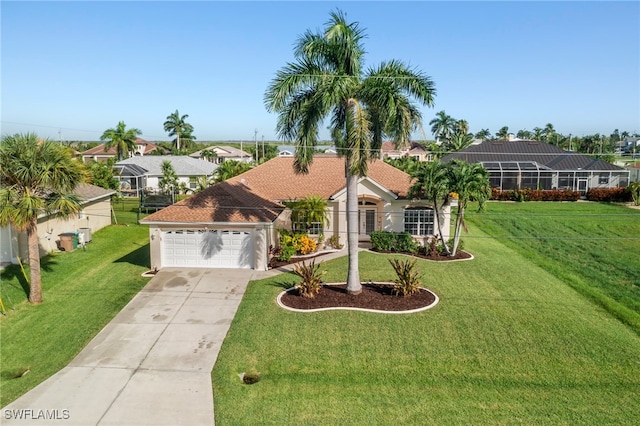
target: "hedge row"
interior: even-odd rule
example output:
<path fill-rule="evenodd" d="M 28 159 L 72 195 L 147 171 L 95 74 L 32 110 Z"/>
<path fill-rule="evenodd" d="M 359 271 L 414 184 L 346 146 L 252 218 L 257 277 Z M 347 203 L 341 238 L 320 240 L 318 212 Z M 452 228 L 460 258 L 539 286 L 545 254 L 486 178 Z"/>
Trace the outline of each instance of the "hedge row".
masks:
<path fill-rule="evenodd" d="M 581 192 L 570 190 L 536 190 L 532 189 L 512 190 L 502 191 L 497 188 L 492 188 L 491 199 L 501 201 L 578 201 L 581 197 Z M 627 188 L 592 188 L 586 192 L 586 199 L 590 201 L 603 202 L 628 202 L 632 201 L 631 191 Z"/>

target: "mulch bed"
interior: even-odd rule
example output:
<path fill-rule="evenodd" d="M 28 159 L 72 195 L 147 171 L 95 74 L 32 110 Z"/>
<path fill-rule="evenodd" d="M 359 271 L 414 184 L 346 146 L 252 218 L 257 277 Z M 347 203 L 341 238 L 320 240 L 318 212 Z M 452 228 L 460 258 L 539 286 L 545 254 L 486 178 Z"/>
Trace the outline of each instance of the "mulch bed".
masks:
<path fill-rule="evenodd" d="M 455 260 L 460 260 L 473 258 L 470 253 L 459 250 L 457 251 L 455 256 L 437 255 L 433 256 L 429 255 L 418 254 L 404 253 L 395 252 L 379 251 L 374 251 L 375 253 L 394 254 L 403 254 L 423 259 L 435 261 L 444 262 Z"/>
<path fill-rule="evenodd" d="M 443 256 L 439 255 L 435 256 L 416 254 L 402 253 L 396 252 L 374 251 L 374 253 L 395 254 L 404 254 L 423 259 L 442 262 L 457 260 L 469 259 L 473 256 L 469 253 L 461 250 L 456 253 L 456 256 Z M 313 258 L 324 256 L 322 253 L 315 256 L 299 257 L 293 257 L 288 261 L 281 261 L 274 257 L 270 259 L 268 266 L 271 268 L 276 268 L 300 262 L 305 261 L 309 264 Z"/>
<path fill-rule="evenodd" d="M 362 283 L 362 293 L 355 295 L 346 293 L 346 284 L 323 286 L 319 293 L 312 298 L 301 297 L 297 289 L 292 289 L 284 293 L 281 298 L 281 303 L 292 308 L 305 310 L 325 308 L 346 307 L 370 309 L 385 311 L 404 311 L 422 308 L 431 305 L 435 300 L 434 294 L 424 289 L 410 296 L 398 296 L 393 294 L 391 284 Z"/>

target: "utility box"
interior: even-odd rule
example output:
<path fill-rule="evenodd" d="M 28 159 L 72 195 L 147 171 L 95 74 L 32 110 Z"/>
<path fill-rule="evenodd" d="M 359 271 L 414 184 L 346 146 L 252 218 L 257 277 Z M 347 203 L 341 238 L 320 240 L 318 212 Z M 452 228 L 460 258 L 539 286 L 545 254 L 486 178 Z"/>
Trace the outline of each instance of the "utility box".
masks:
<path fill-rule="evenodd" d="M 60 250 L 70 252 L 76 249 L 78 245 L 78 233 L 72 232 L 68 232 L 70 233 L 65 233 L 59 234 L 60 242 Z"/>
<path fill-rule="evenodd" d="M 78 232 L 84 235 L 84 243 L 87 243 L 92 241 L 91 228 L 79 228 Z"/>

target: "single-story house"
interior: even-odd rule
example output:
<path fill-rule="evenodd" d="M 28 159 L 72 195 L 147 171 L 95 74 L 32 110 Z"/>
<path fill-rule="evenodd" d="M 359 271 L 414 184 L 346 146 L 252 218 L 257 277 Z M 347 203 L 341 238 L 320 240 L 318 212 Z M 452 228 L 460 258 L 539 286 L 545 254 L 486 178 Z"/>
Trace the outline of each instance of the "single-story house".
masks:
<path fill-rule="evenodd" d="M 104 162 L 111 158 L 117 158 L 117 151 L 114 146 L 105 150 L 106 144 L 100 144 L 81 153 L 83 163 L 88 164 L 94 161 Z M 140 138 L 137 138 L 135 143 L 136 147 L 135 151 L 129 152 L 129 157 L 140 156 L 150 155 L 152 152 L 160 150 L 164 153 L 164 149 L 152 143 Z"/>
<path fill-rule="evenodd" d="M 159 182 L 163 175 L 162 168 L 163 161 L 170 161 L 178 178 L 178 183 L 184 183 L 191 189 L 196 188 L 196 180 L 202 176 L 211 177 L 219 165 L 207 161 L 187 156 L 167 156 L 151 155 L 149 156 L 133 157 L 117 162 L 114 167 L 119 174 L 115 177 L 121 181 L 121 187 L 125 192 L 129 191 L 138 195 L 141 190 L 146 190 L 155 191 L 159 190 Z"/>
<path fill-rule="evenodd" d="M 117 192 L 88 184 L 80 184 L 73 192 L 81 199 L 81 210 L 78 215 L 64 219 L 43 215 L 38 220 L 38 233 L 41 258 L 50 252 L 59 249 L 60 234 L 82 231 L 86 243 L 92 240 L 92 233 L 111 224 L 111 196 Z M 22 259 L 28 259 L 28 247 L 26 231 L 20 232 L 12 226 L 2 226 L 0 230 L 0 264 L 17 263 L 18 256 Z"/>
<path fill-rule="evenodd" d="M 240 175 L 218 184 L 150 215 L 139 222 L 150 226 L 151 267 L 170 267 L 251 268 L 261 270 L 267 269 L 269 245 L 277 246 L 279 228 L 292 229 L 291 214 L 283 202 L 299 200 L 309 196 L 320 196 L 327 200 L 328 225 L 318 224 L 316 232 L 328 238 L 338 236 L 340 243 L 345 244 L 347 239 L 346 210 L 346 180 L 344 172 L 344 160 L 334 155 L 317 154 L 307 174 L 295 175 L 292 157 L 276 157 Z M 421 243 L 437 232 L 437 219 L 442 220 L 442 227 L 449 238 L 450 206 L 445 207 L 440 218 L 435 218 L 432 206 L 423 200 L 410 200 L 407 196 L 412 181 L 409 175 L 380 160 L 375 160 L 369 164 L 368 176 L 360 179 L 358 186 L 360 240 L 368 240 L 371 232 L 379 230 L 408 231 Z"/>
<path fill-rule="evenodd" d="M 626 187 L 629 182 L 629 171 L 598 158 L 565 150 L 544 142 L 528 140 L 502 141 L 486 141 L 478 145 L 473 145 L 463 150 L 445 156 L 441 161 L 446 162 L 456 159 L 471 163 L 481 163 L 489 172 L 491 186 L 503 190 L 513 190 L 526 188 L 547 190 L 556 189 L 566 189 L 578 191 L 584 194 L 591 188 L 605 188 Z"/>
<path fill-rule="evenodd" d="M 189 155 L 190 157 L 198 159 L 203 158 L 203 151 L 213 151 L 216 155 L 215 159 L 213 160 L 216 164 L 220 164 L 227 160 L 232 160 L 242 162 L 251 162 L 253 159 L 252 155 L 240 149 L 235 148 L 230 146 L 217 146 L 211 146 L 199 151 L 197 151 Z"/>

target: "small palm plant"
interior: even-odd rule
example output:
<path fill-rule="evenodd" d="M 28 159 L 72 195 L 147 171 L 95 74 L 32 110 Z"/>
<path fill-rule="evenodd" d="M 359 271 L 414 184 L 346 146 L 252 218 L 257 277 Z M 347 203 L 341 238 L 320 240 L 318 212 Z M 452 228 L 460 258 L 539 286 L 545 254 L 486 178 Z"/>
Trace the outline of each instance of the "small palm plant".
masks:
<path fill-rule="evenodd" d="M 302 297 L 311 298 L 318 294 L 321 288 L 322 282 L 321 278 L 325 271 L 319 271 L 320 264 L 316 265 L 313 259 L 308 266 L 304 261 L 300 264 L 296 264 L 294 267 L 294 273 L 300 277 L 301 281 L 298 285 L 299 292 Z"/>
<path fill-rule="evenodd" d="M 416 259 L 411 260 L 389 259 L 390 262 L 396 273 L 397 277 L 394 281 L 395 284 L 393 290 L 396 295 L 409 296 L 419 291 L 421 285 L 420 278 L 420 273 L 416 268 Z"/>

